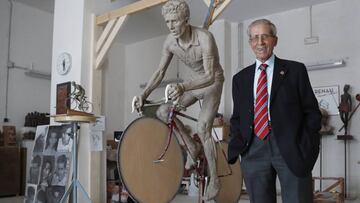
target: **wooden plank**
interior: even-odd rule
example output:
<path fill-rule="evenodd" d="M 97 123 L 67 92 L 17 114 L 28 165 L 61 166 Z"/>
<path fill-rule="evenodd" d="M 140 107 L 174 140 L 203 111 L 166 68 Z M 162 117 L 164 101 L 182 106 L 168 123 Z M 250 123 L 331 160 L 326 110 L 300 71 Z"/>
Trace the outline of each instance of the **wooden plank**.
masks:
<path fill-rule="evenodd" d="M 208 24 L 210 25 L 215 21 L 218 16 L 219 16 L 232 0 L 225 0 L 221 2 L 220 2 L 218 6 L 215 9 L 214 13 L 212 15 L 212 19 L 210 23 Z M 210 5 L 211 0 L 203 0 L 205 4 L 206 4 L 208 8 Z M 216 1 L 215 2 L 216 4 Z"/>
<path fill-rule="evenodd" d="M 337 181 L 331 185 L 329 186 L 324 190 L 322 191 L 325 192 L 329 192 L 333 189 L 335 188 L 341 184 L 341 180 L 339 180 Z"/>
<path fill-rule="evenodd" d="M 203 0 L 207 7 L 211 6 L 210 5 L 211 0 Z"/>
<path fill-rule="evenodd" d="M 133 13 L 152 7 L 168 1 L 169 0 L 142 0 L 136 2 L 120 8 L 104 14 L 97 17 L 96 19 L 96 23 L 97 25 L 101 25 L 113 19 L 126 15 Z"/>
<path fill-rule="evenodd" d="M 96 44 L 96 52 L 97 54 L 104 43 L 105 39 L 107 38 L 109 34 L 111 29 L 112 29 L 114 25 L 116 20 L 114 19 L 113 19 L 109 21 L 106 26 L 99 38 Z"/>
<path fill-rule="evenodd" d="M 219 5 L 220 6 L 216 8 L 214 13 L 213 16 L 212 21 L 213 23 L 216 19 L 223 11 L 229 4 L 232 0 L 224 0 L 224 2 L 223 2 Z"/>
<path fill-rule="evenodd" d="M 127 17 L 127 15 L 121 17 L 117 20 L 115 25 L 104 44 L 102 48 L 99 52 L 96 57 L 95 66 L 96 69 L 98 69 L 103 60 L 111 45 L 118 32 L 120 28 L 123 24 L 125 20 Z"/>
<path fill-rule="evenodd" d="M 90 56 L 89 83 L 88 96 L 92 103 L 93 107 L 93 113 L 97 115 L 101 115 L 102 103 L 101 104 L 102 90 L 102 74 L 103 70 L 94 68 L 95 64 L 95 58 L 96 54 L 95 52 L 95 48 L 100 32 L 96 32 L 97 29 L 102 29 L 96 25 L 96 16 L 92 14 L 92 20 L 91 27 L 93 31 L 90 36 L 90 49 L 91 51 Z M 90 185 L 90 190 L 91 198 L 92 202 L 106 202 L 106 197 L 101 194 L 106 194 L 106 179 L 105 172 L 102 168 L 104 162 L 105 164 L 106 159 L 103 152 L 94 151 L 90 153 Z M 113 25 L 109 25 L 109 26 L 113 27 Z"/>

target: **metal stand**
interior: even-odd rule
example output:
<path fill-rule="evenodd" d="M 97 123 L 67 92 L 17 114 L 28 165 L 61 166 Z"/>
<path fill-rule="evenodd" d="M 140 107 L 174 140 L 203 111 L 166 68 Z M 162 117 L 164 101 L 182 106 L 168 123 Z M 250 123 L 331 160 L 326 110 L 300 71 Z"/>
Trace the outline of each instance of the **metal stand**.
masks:
<path fill-rule="evenodd" d="M 351 135 L 347 135 L 347 131 L 345 128 L 345 134 L 343 135 L 338 135 L 337 138 L 339 140 L 344 140 L 344 180 L 345 178 L 344 188 L 345 193 L 344 195 L 346 199 L 348 197 L 347 186 L 348 181 L 347 178 L 347 143 L 348 139 L 349 141 L 353 139 L 353 136 Z"/>
<path fill-rule="evenodd" d="M 323 135 L 321 135 L 320 140 L 320 158 L 319 156 L 320 160 L 320 164 L 319 162 L 320 166 L 319 165 L 320 169 L 320 173 L 319 174 L 320 178 L 321 178 L 322 178 L 322 158 L 323 158 L 322 155 L 322 149 L 323 151 L 322 147 L 323 149 L 322 140 Z M 320 179 L 320 191 L 322 191 L 322 180 L 323 179 Z"/>
<path fill-rule="evenodd" d="M 60 201 L 60 203 L 64 203 L 71 192 L 72 190 L 73 203 L 77 203 L 77 188 L 80 188 L 82 195 L 86 198 L 86 202 L 92 202 L 85 190 L 78 179 L 78 174 L 77 176 L 78 168 L 78 153 L 77 149 L 78 141 L 77 143 L 78 129 L 78 124 L 81 122 L 85 123 L 94 122 L 97 118 L 93 116 L 76 116 L 60 115 L 58 116 L 54 116 L 55 118 L 54 120 L 57 122 L 67 123 L 71 123 L 72 124 L 73 132 L 73 138 L 74 142 L 72 150 L 73 168 L 73 172 L 72 170 L 73 175 L 70 187 L 67 189 L 64 195 Z"/>

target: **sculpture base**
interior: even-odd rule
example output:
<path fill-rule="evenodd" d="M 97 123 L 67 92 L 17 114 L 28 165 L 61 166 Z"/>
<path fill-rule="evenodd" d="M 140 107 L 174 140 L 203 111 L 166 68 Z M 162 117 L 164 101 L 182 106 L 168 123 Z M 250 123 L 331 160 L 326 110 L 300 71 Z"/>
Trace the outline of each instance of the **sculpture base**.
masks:
<path fill-rule="evenodd" d="M 352 135 L 337 135 L 337 140 L 353 140 L 354 139 Z"/>

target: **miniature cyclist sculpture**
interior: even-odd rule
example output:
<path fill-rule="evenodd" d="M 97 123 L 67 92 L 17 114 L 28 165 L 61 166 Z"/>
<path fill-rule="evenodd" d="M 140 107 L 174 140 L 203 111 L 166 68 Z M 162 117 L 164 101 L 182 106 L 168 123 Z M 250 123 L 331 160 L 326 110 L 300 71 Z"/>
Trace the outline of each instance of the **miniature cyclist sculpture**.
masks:
<path fill-rule="evenodd" d="M 91 111 L 91 103 L 88 101 L 86 96 L 85 95 L 85 90 L 82 86 L 78 84 L 74 81 L 72 81 L 71 84 L 73 90 L 72 91 L 70 94 L 68 99 L 71 101 L 71 106 L 73 106 L 76 110 L 76 108 L 80 110 L 80 111 L 89 112 Z"/>

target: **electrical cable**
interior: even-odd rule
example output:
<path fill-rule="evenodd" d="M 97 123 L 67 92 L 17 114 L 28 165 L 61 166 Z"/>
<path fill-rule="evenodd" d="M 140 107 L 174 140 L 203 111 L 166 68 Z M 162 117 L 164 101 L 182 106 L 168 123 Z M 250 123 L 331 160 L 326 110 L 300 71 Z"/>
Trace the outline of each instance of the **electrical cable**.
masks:
<path fill-rule="evenodd" d="M 5 122 L 3 123 L 9 122 L 8 115 L 8 100 L 9 82 L 9 70 L 10 56 L 11 38 L 12 25 L 13 13 L 13 0 L 8 0 L 8 1 L 10 4 L 9 22 L 8 35 L 8 45 L 7 56 L 6 73 L 6 85 L 5 102 L 5 114 L 3 122 Z"/>

